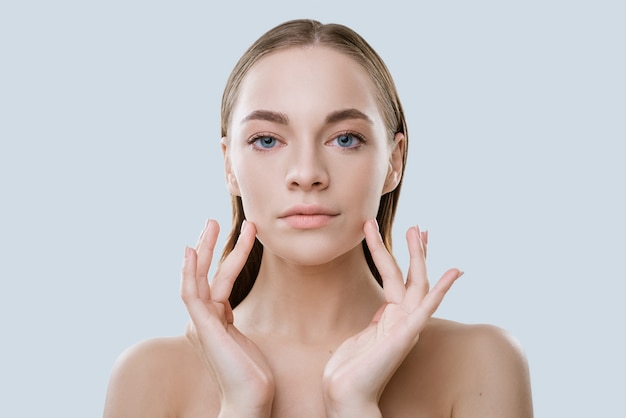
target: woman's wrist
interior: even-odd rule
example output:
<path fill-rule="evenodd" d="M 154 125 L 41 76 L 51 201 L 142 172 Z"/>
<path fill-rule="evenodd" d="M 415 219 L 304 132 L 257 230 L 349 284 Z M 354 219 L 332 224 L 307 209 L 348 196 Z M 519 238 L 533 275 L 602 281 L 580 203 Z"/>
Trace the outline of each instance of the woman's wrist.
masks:
<path fill-rule="evenodd" d="M 245 394 L 241 393 L 244 397 L 225 399 L 221 399 L 220 411 L 218 417 L 221 418 L 238 418 L 242 417 L 259 418 L 269 418 L 271 414 L 274 396 L 274 389 L 273 384 L 264 389 L 262 396 L 259 392 L 254 401 L 251 399 L 250 394 Z"/>
<path fill-rule="evenodd" d="M 325 370 L 322 387 L 325 411 L 328 418 L 381 418 L 382 415 L 378 406 L 378 397 L 375 392 L 363 393 L 363 387 L 358 388 L 351 379 L 338 379 L 334 376 Z M 369 386 L 368 389 L 373 389 Z"/>
<path fill-rule="evenodd" d="M 362 399 L 358 399 L 354 396 L 351 396 L 343 400 L 326 394 L 324 398 L 324 404 L 327 418 L 381 418 L 382 416 L 377 401 Z"/>
<path fill-rule="evenodd" d="M 330 405 L 326 404 L 326 412 L 327 418 L 382 418 L 382 415 L 377 404 L 345 405 Z"/>
<path fill-rule="evenodd" d="M 271 403 L 262 407 L 256 408 L 247 408 L 235 405 L 230 406 L 226 405 L 222 405 L 219 413 L 218 418 L 239 418 L 243 417 L 258 418 L 266 418 L 270 417 L 271 413 Z"/>

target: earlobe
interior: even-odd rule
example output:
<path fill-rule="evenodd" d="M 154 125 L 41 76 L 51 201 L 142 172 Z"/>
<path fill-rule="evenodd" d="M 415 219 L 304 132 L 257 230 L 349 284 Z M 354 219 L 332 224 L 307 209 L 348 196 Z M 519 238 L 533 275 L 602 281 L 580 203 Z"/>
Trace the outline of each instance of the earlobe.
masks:
<path fill-rule="evenodd" d="M 226 184 L 230 194 L 236 196 L 241 196 L 240 192 L 236 177 L 233 171 L 232 172 L 232 167 L 227 138 L 223 137 L 221 140 L 221 146 L 224 159 L 224 163 Z"/>
<path fill-rule="evenodd" d="M 389 167 L 382 195 L 394 190 L 399 184 L 402 177 L 404 159 L 404 155 L 406 144 L 406 140 L 403 133 L 399 132 L 395 134 L 393 148 L 391 151 L 389 159 Z"/>

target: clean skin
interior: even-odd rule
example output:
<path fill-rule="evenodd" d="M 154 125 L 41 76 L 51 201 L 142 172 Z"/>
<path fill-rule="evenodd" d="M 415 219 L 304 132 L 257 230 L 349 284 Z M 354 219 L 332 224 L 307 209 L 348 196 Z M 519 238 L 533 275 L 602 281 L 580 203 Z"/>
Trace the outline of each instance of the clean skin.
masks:
<path fill-rule="evenodd" d="M 181 293 L 191 318 L 186 336 L 150 340 L 134 346 L 121 356 L 111 377 L 104 416 L 169 417 L 245 416 L 250 417 L 400 417 L 527 418 L 533 416 L 527 365 L 518 344 L 500 329 L 488 326 L 469 326 L 430 317 L 461 272 L 451 268 L 431 290 L 425 268 L 426 236 L 415 226 L 406 231 L 410 262 L 406 279 L 384 246 L 374 219 L 381 195 L 395 188 L 400 180 L 405 139 L 401 133 L 388 138 L 368 74 L 349 57 L 323 46 L 279 50 L 260 59 L 245 77 L 229 123 L 228 137 L 222 139 L 227 184 L 231 193 L 242 197 L 247 220 L 234 250 L 220 266 L 210 284 L 207 277 L 219 231 L 216 221 L 208 221 L 196 247 L 185 249 Z M 256 236 L 265 245 L 259 275 L 249 295 L 232 311 L 227 301 L 233 282 L 243 266 Z M 366 263 L 361 244 L 364 237 L 383 279 L 384 289 L 377 284 Z"/>

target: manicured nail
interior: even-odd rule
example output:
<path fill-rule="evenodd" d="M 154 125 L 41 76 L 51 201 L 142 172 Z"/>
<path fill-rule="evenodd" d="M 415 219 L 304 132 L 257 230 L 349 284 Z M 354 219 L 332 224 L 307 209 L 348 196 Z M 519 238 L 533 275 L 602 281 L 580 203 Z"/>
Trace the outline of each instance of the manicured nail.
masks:
<path fill-rule="evenodd" d="M 376 219 L 371 219 L 370 221 L 374 227 L 375 227 L 377 231 L 379 231 L 379 227 L 378 223 Z"/>
<path fill-rule="evenodd" d="M 464 275 L 464 271 L 460 271 L 459 269 L 459 272 L 457 276 L 457 279 Z"/>
<path fill-rule="evenodd" d="M 241 226 L 240 232 L 241 234 L 244 233 L 245 230 L 247 225 L 247 221 L 244 219 Z"/>
<path fill-rule="evenodd" d="M 185 258 L 187 258 L 191 255 L 192 251 L 190 247 L 186 245 L 185 248 Z"/>

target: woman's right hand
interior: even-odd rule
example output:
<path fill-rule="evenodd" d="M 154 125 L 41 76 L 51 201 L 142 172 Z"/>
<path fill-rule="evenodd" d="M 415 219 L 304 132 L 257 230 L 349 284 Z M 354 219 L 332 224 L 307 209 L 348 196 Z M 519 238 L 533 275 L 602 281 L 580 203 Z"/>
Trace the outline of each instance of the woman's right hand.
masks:
<path fill-rule="evenodd" d="M 255 240 L 256 232 L 254 224 L 244 221 L 238 241 L 234 249 L 220 265 L 210 285 L 207 277 L 219 231 L 218 222 L 209 219 L 195 249 L 186 247 L 182 275 L 181 295 L 191 318 L 186 331 L 186 336 L 196 348 L 217 383 L 221 402 L 220 417 L 237 416 L 258 417 L 270 415 L 274 392 L 274 379 L 266 360 L 256 344 L 239 332 L 233 324 L 233 313 L 228 299 L 234 282 L 244 265 Z"/>

